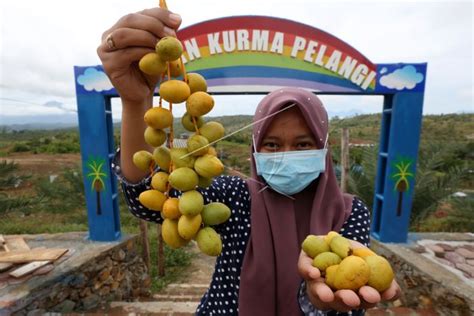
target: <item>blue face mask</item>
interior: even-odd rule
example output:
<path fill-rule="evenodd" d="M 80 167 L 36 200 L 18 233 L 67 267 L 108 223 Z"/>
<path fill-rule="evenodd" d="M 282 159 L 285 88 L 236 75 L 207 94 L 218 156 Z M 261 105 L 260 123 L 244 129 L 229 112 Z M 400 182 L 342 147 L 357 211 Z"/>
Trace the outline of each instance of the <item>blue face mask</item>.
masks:
<path fill-rule="evenodd" d="M 325 147 L 324 149 L 314 150 L 291 151 L 270 153 L 262 153 L 254 152 L 254 156 L 256 164 L 257 174 L 263 177 L 272 189 L 284 195 L 292 195 L 302 191 L 314 180 L 319 177 L 320 173 L 325 171 L 325 165 L 327 150 Z"/>

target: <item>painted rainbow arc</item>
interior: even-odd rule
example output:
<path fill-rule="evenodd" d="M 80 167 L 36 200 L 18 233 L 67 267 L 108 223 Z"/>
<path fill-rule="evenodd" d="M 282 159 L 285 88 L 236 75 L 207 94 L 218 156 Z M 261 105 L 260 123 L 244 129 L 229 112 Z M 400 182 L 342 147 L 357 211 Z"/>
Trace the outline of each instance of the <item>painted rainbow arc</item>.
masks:
<path fill-rule="evenodd" d="M 335 50 L 342 52 L 338 68 L 340 67 L 347 56 L 368 67 L 368 72 L 376 70 L 376 66 L 358 51 L 343 41 L 325 32 L 311 26 L 285 19 L 261 16 L 235 16 L 216 19 L 199 23 L 183 29 L 178 32 L 178 37 L 185 46 L 186 69 L 190 72 L 199 72 L 205 77 L 212 92 L 229 91 L 269 91 L 281 86 L 296 86 L 310 89 L 315 91 L 354 92 L 364 91 L 361 87 L 345 77 L 320 65 L 305 60 L 305 49 L 299 50 L 296 55 L 292 56 L 292 51 L 295 44 L 295 40 L 303 38 L 308 42 L 315 41 L 320 46 L 325 45 L 326 49 L 321 59 L 325 64 Z M 246 30 L 251 34 L 254 30 L 263 31 L 268 31 L 268 47 L 262 51 L 237 47 L 235 38 L 237 30 Z M 269 51 L 276 33 L 283 33 L 284 37 L 281 52 L 273 52 Z M 214 36 L 214 43 L 218 43 L 222 51 L 217 53 L 215 45 L 211 45 L 208 36 Z M 370 92 L 375 89 L 375 77 L 370 83 L 365 91 Z M 199 49 L 198 59 L 193 54 L 192 49 L 188 49 L 193 45 Z M 223 48 L 227 43 L 228 51 Z"/>

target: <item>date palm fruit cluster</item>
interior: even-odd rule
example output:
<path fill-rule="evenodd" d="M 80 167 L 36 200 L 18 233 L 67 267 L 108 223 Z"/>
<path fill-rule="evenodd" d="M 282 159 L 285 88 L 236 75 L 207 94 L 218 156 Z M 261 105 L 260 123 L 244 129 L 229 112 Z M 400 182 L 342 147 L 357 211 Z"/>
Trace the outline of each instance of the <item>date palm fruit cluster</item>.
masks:
<path fill-rule="evenodd" d="M 162 238 L 171 248 L 178 248 L 187 244 L 190 240 L 195 239 L 200 250 L 207 255 L 216 256 L 222 252 L 222 242 L 220 236 L 212 226 L 221 224 L 230 217 L 231 211 L 225 204 L 215 202 L 204 205 L 204 198 L 196 188 L 206 188 L 211 184 L 213 178 L 223 173 L 224 166 L 217 156 L 216 151 L 211 145 L 224 136 L 224 127 L 218 122 L 204 122 L 203 116 L 211 111 L 214 105 L 214 99 L 207 92 L 207 85 L 205 79 L 197 73 L 186 74 L 181 58 L 183 50 L 181 42 L 173 37 L 164 37 L 156 44 L 156 52 L 145 55 L 139 62 L 140 69 L 146 74 L 167 76 L 167 80 L 162 80 L 159 87 L 160 105 L 149 109 L 144 116 L 147 127 L 144 133 L 145 141 L 154 148 L 153 154 L 144 150 L 135 153 L 133 157 L 134 164 L 140 169 L 152 172 L 151 189 L 140 193 L 139 202 L 150 210 L 159 211 L 164 219 L 162 226 Z M 185 102 L 187 111 L 180 121 L 185 129 L 195 133 L 187 139 L 187 148 L 173 148 L 173 122 L 172 105 Z M 170 189 L 175 189 L 183 193 L 177 198 L 170 196 Z M 169 148 L 163 145 L 167 139 L 166 129 L 169 130 Z M 162 100 L 168 101 L 170 109 L 162 107 Z M 154 172 L 155 166 L 159 166 L 159 172 Z M 183 81 L 176 78 L 183 76 Z"/>
<path fill-rule="evenodd" d="M 324 236 L 308 235 L 302 244 L 302 248 L 309 257 L 313 258 L 312 265 L 320 270 L 325 279 L 325 283 L 334 290 L 348 289 L 356 291 L 361 287 L 365 285 L 371 286 L 380 292 L 382 292 L 389 288 L 394 277 L 394 274 L 390 264 L 386 259 L 367 248 L 361 248 L 353 249 L 349 240 L 333 231 Z"/>

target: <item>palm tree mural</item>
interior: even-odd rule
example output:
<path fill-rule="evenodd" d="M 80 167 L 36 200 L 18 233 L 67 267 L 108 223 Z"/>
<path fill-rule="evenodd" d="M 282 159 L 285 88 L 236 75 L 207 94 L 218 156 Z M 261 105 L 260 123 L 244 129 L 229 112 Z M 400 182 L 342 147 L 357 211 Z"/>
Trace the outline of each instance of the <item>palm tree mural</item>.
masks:
<path fill-rule="evenodd" d="M 395 170 L 391 176 L 395 182 L 394 190 L 398 191 L 397 214 L 397 216 L 401 216 L 402 210 L 403 193 L 410 189 L 410 178 L 414 178 L 414 173 L 410 169 L 413 163 L 413 159 L 407 158 L 398 158 L 393 164 Z"/>
<path fill-rule="evenodd" d="M 100 194 L 105 188 L 105 183 L 104 181 L 107 177 L 107 175 L 102 169 L 105 163 L 104 159 L 99 157 L 95 158 L 91 156 L 87 162 L 87 166 L 90 171 L 87 175 L 87 177 L 92 179 L 91 190 L 96 192 L 97 215 L 101 215 L 101 209 Z"/>

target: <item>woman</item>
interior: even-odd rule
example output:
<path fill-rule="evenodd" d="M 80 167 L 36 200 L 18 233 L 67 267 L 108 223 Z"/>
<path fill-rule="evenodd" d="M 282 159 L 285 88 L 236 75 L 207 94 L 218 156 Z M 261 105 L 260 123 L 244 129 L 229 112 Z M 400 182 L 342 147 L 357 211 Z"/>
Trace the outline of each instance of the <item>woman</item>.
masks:
<path fill-rule="evenodd" d="M 347 290 L 333 292 L 325 285 L 318 269 L 311 266 L 311 259 L 299 250 L 301 243 L 308 234 L 325 234 L 332 229 L 353 240 L 357 247 L 367 246 L 369 241 L 369 212 L 362 201 L 352 196 L 342 194 L 337 185 L 330 154 L 327 150 L 328 126 L 327 114 L 318 98 L 303 89 L 285 88 L 270 93 L 261 101 L 254 116 L 253 137 L 252 176 L 246 181 L 236 177 L 218 176 L 209 188 L 200 190 L 206 202 L 223 202 L 232 209 L 232 216 L 227 222 L 216 227 L 223 240 L 223 252 L 217 259 L 212 281 L 197 310 L 198 315 L 232 314 L 249 315 L 336 315 L 336 311 L 345 312 L 352 311 L 352 315 L 362 315 L 364 308 L 372 307 L 382 299 L 393 299 L 398 296 L 399 288 L 395 281 L 381 297 L 376 290 L 367 286 L 360 289 L 358 293 Z M 150 221 L 161 222 L 161 214 L 145 209 L 137 200 L 139 193 L 148 188 L 150 179 L 133 165 L 132 156 L 137 150 L 150 149 L 143 139 L 144 124 L 143 115 L 152 105 L 153 90 L 159 80 L 139 72 L 137 61 L 144 55 L 153 50 L 158 39 L 166 35 L 173 35 L 181 21 L 179 16 L 157 7 L 126 16 L 104 33 L 98 52 L 106 72 L 121 97 L 123 105 L 121 141 L 121 152 L 113 166 L 121 179 L 130 210 L 135 216 Z"/>

